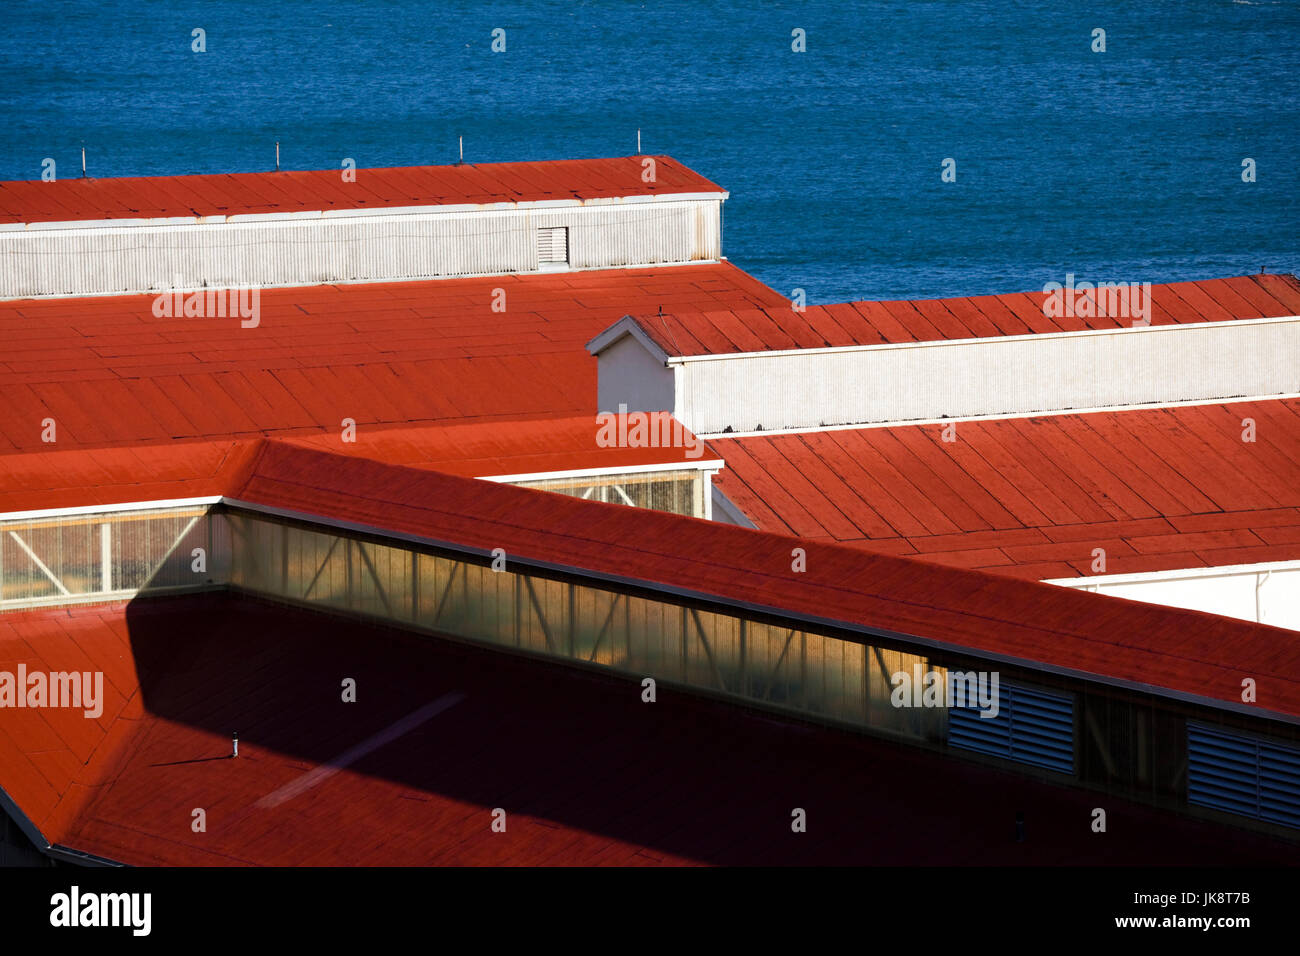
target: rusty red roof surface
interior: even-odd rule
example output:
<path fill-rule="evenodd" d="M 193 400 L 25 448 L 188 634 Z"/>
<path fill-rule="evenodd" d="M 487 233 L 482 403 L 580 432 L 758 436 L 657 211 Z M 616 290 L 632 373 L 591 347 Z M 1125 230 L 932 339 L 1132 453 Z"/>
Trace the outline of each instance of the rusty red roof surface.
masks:
<path fill-rule="evenodd" d="M 345 417 L 355 420 L 360 434 L 373 425 L 568 417 L 595 412 L 596 364 L 582 345 L 632 306 L 639 309 L 741 307 L 780 300 L 779 295 L 729 263 L 654 268 L 262 290 L 259 325 L 243 329 L 238 319 L 155 317 L 152 296 L 0 301 L 0 453 L 50 450 L 42 440 L 43 419 L 56 419 L 57 448 L 132 446 L 181 439 L 218 439 L 268 434 L 339 434 Z M 492 311 L 495 289 L 505 289 L 506 312 Z"/>
<path fill-rule="evenodd" d="M 714 484 L 760 528 L 1034 579 L 1091 575 L 1094 547 L 1105 549 L 1107 575 L 1300 559 L 1300 400 L 1262 401 L 952 423 L 956 441 L 943 441 L 944 424 L 837 430 L 713 440 L 709 446 L 727 461 Z M 1254 420 L 1255 442 L 1242 441 L 1245 419 Z"/>
<path fill-rule="evenodd" d="M 683 445 L 659 447 L 607 447 L 600 444 L 595 416 L 445 426 L 390 426 L 359 432 L 357 442 L 343 442 L 339 434 L 302 436 L 286 439 L 302 446 L 469 477 L 504 477 L 600 470 L 610 472 L 667 466 L 719 468 L 723 462 L 700 442 L 698 457 L 688 457 L 694 436 L 682 429 Z M 0 513 L 220 496 L 244 468 L 256 445 L 247 441 L 217 440 L 6 455 L 0 475 Z"/>
<path fill-rule="evenodd" d="M 1028 581 L 659 512 L 623 507 L 311 450 L 264 439 L 246 471 L 226 494 L 228 499 L 448 543 L 487 554 L 502 547 L 518 562 L 543 564 L 698 594 L 726 603 L 772 609 L 787 616 L 834 621 L 850 627 L 909 635 L 1007 659 L 1162 688 L 1171 692 L 1240 704 L 1240 674 L 1258 676 L 1260 710 L 1300 717 L 1300 646 L 1293 631 L 1191 611 L 1140 603 Z M 806 549 L 806 573 L 791 571 L 794 546 Z"/>
<path fill-rule="evenodd" d="M 0 711 L 0 785 L 50 843 L 134 865 L 483 865 L 872 864 L 1286 863 L 1295 848 L 1261 836 L 1108 798 L 1110 830 L 1122 839 L 1102 843 L 1084 826 L 1096 796 L 877 740 L 786 721 L 663 689 L 653 709 L 641 703 L 636 683 L 328 616 L 234 597 L 191 597 L 0 614 L 0 666 L 47 670 L 100 669 L 106 673 L 106 707 L 97 721 L 60 709 Z M 451 698 L 455 703 L 330 776 L 326 765 L 422 708 Z M 339 673 L 357 679 L 357 703 L 337 703 Z M 808 812 L 808 833 L 792 835 L 789 810 L 797 805 Z M 507 810 L 506 833 L 490 831 L 495 807 Z M 1030 839 L 1016 842 L 1013 822 L 1023 811 Z M 194 807 L 206 808 L 206 831 L 192 830 Z M 229 759 L 231 731 L 240 735 L 240 756 Z"/>
<path fill-rule="evenodd" d="M 613 158 L 355 170 L 355 181 L 344 182 L 341 170 L 267 172 L 154 177 L 0 182 L 0 223 L 61 222 L 198 217 L 466 204 L 512 203 L 548 200 L 577 200 L 723 191 L 720 187 L 668 156 L 630 156 Z M 654 182 L 643 181 L 644 160 L 654 161 Z"/>
<path fill-rule="evenodd" d="M 628 312 L 668 357 L 908 343 L 1132 327 L 1132 319 L 1104 315 L 1097 317 L 1065 316 L 1050 318 L 1044 314 L 1045 293 L 1041 292 L 926 300 L 863 302 L 808 306 L 803 312 L 794 310 L 787 299 L 773 307 L 692 311 Z M 1152 326 L 1300 315 L 1300 280 L 1289 274 L 1256 275 L 1152 285 L 1150 320 Z"/>

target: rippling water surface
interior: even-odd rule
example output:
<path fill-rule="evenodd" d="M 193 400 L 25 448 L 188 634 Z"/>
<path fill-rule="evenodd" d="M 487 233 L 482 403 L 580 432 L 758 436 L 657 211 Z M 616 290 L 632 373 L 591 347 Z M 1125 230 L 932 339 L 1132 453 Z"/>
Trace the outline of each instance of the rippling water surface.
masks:
<path fill-rule="evenodd" d="M 1300 4 L 1232 0 L 1111 4 L 1063 2 L 763 4 L 576 2 L 453 5 L 387 2 L 26 3 L 8 0 L 0 17 L 0 179 L 37 178 L 43 157 L 55 158 L 61 176 L 78 175 L 83 141 L 93 176 L 258 170 L 272 167 L 278 138 L 284 168 L 335 168 L 346 155 L 363 167 L 452 162 L 462 134 L 469 162 L 631 154 L 641 127 L 645 152 L 672 154 L 729 189 L 724 250 L 733 261 L 784 293 L 804 287 L 810 302 L 1022 291 L 1074 272 L 1079 278 L 1155 282 L 1259 271 L 1300 271 Z M 192 29 L 205 29 L 207 53 L 191 53 Z M 506 30 L 506 52 L 490 52 L 493 29 Z M 941 182 L 941 164 L 955 159 L 957 182 Z M 1257 182 L 1241 181 L 1245 158 L 1256 160 Z M 790 50 L 795 28 L 806 31 L 806 53 Z M 1106 53 L 1091 51 L 1097 28 L 1106 30 Z"/>

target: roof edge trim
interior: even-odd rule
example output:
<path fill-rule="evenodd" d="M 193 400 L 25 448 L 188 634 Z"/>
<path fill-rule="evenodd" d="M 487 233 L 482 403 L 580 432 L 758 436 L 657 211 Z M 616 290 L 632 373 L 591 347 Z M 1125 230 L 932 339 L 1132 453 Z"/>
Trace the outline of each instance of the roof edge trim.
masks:
<path fill-rule="evenodd" d="M 8 512 L 0 512 L 0 521 L 25 520 L 137 511 L 201 506 L 215 504 L 221 501 L 221 495 L 171 499 L 162 499 L 130 502 Z"/>
<path fill-rule="evenodd" d="M 361 218 L 372 219 L 387 217 L 399 218 L 417 215 L 448 215 L 626 205 L 633 204 L 702 201 L 725 201 L 730 195 L 726 192 L 681 192 L 573 199 L 506 201 L 480 204 L 460 203 L 378 207 L 343 208 L 271 213 L 240 213 L 225 215 L 47 221 L 0 223 L 0 233 L 28 233 L 32 232 L 154 228 L 193 227 L 226 224 L 248 224 Z"/>
<path fill-rule="evenodd" d="M 1230 405 L 1262 402 L 1300 400 L 1300 391 L 1280 394 L 1228 396 L 1212 398 L 1064 409 L 1049 409 L 1021 412 L 1006 412 L 978 415 L 896 420 L 873 421 L 831 425 L 766 428 L 760 431 L 702 432 L 696 435 L 705 441 L 765 437 L 784 435 L 891 428 L 958 423 L 1115 413 L 1213 405 Z"/>
<path fill-rule="evenodd" d="M 629 314 L 616 322 L 587 343 L 586 350 L 595 357 L 628 335 L 635 338 L 655 359 L 669 365 L 673 360 L 649 335 L 643 328 L 638 320 Z"/>
<path fill-rule="evenodd" d="M 479 479 L 499 483 L 512 483 L 518 481 L 534 481 L 592 477 L 603 477 L 613 475 L 631 475 L 681 471 L 716 471 L 725 466 L 725 460 L 714 455 L 698 459 L 621 467 L 617 466 L 607 466 L 597 468 L 501 475 L 485 475 L 475 476 Z"/>
<path fill-rule="evenodd" d="M 1036 342 L 1081 337 L 1155 333 L 1241 327 L 1254 325 L 1300 323 L 1300 315 L 1259 318 L 1137 326 L 1109 329 L 1093 329 L 954 339 L 937 339 L 908 342 L 814 348 L 739 352 L 722 352 L 672 356 L 667 359 L 668 364 L 673 365 L 713 361 L 885 351 L 934 347 L 946 347 L 978 344 Z"/>

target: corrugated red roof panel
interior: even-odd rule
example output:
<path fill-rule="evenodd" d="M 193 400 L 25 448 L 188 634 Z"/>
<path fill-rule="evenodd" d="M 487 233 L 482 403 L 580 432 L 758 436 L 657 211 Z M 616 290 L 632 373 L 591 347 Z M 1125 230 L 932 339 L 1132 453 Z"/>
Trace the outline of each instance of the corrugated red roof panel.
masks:
<path fill-rule="evenodd" d="M 940 341 L 1013 335 L 1040 334 L 1128 327 L 1132 321 L 1110 317 L 1045 316 L 1045 293 L 1040 292 L 930 300 L 847 303 L 809 306 L 798 312 L 785 301 L 778 305 L 726 313 L 700 312 L 630 313 L 645 332 L 668 356 L 684 356 Z M 1258 275 L 1151 286 L 1151 326 L 1300 315 L 1300 282 L 1294 275 Z"/>
<path fill-rule="evenodd" d="M 1255 834 L 1110 799 L 1112 818 L 1125 820 L 1125 839 L 1103 846 L 1078 820 L 1087 818 L 1096 796 L 869 738 L 796 724 L 661 689 L 659 706 L 646 708 L 628 682 L 309 612 L 234 598 L 191 597 L 0 615 L 0 659 L 50 671 L 103 668 L 111 675 L 104 715 L 98 722 L 50 709 L 0 711 L 0 784 L 50 842 L 130 865 L 460 865 L 873 864 L 1286 863 L 1294 848 Z M 331 761 L 448 693 L 462 696 L 456 703 L 352 764 L 307 786 Z M 358 679 L 358 701 L 343 707 L 318 688 L 336 685 L 340 672 Z M 792 840 L 787 823 L 791 806 L 805 807 L 816 826 Z M 1017 811 L 1028 814 L 1034 839 L 1019 843 L 1008 836 Z M 207 808 L 207 829 L 198 834 L 190 827 L 193 807 Z M 504 834 L 489 826 L 496 806 L 509 814 Z M 240 758 L 228 759 L 233 730 L 240 733 Z"/>
<path fill-rule="evenodd" d="M 668 447 L 607 447 L 598 442 L 600 427 L 595 415 L 440 426 L 389 427 L 360 432 L 357 442 L 344 442 L 339 434 L 306 434 L 286 440 L 300 446 L 469 477 L 505 477 L 589 471 L 594 469 L 635 471 L 650 466 L 721 467 L 721 459 L 699 443 L 697 457 L 689 457 L 695 440 L 686 429 L 680 432 L 682 444 Z M 81 507 L 221 495 L 245 466 L 255 446 L 248 441 L 221 440 L 55 451 L 7 456 L 0 474 L 0 513 Z"/>
<path fill-rule="evenodd" d="M 43 418 L 55 418 L 59 449 L 310 432 L 338 435 L 344 417 L 355 419 L 360 430 L 381 425 L 572 416 L 595 411 L 596 363 L 583 349 L 584 343 L 624 313 L 707 303 L 716 309 L 744 308 L 781 301 L 779 295 L 728 263 L 659 268 L 263 290 L 257 328 L 242 328 L 238 319 L 155 318 L 151 296 L 13 300 L 0 303 L 0 335 L 5 341 L 0 367 L 0 451 L 48 451 L 41 439 Z M 494 289 L 506 290 L 506 313 L 491 312 Z"/>
<path fill-rule="evenodd" d="M 242 472 L 253 447 L 250 443 L 228 440 L 209 442 L 177 442 L 154 446 L 97 448 L 6 456 L 0 474 L 0 513 L 86 507 L 161 500 L 216 497 L 229 485 L 232 476 Z"/>
<path fill-rule="evenodd" d="M 457 667 L 421 657 L 446 653 L 426 639 L 365 637 L 366 661 L 358 666 L 354 648 L 363 625 L 289 611 L 202 598 L 177 605 L 190 637 L 178 655 L 174 620 L 150 617 L 171 602 L 137 601 L 123 618 L 120 608 L 61 609 L 0 614 L 0 658 L 52 670 L 93 667 L 106 673 L 105 713 L 97 721 L 59 710 L 5 710 L 0 721 L 0 784 L 51 841 L 134 863 L 315 863 L 360 862 L 494 861 L 593 862 L 608 853 L 617 861 L 655 849 L 661 861 L 718 860 L 693 841 L 672 843 L 680 828 L 630 831 L 603 818 L 567 816 L 565 800 L 516 805 L 518 843 L 478 841 L 471 834 L 491 832 L 480 817 L 518 791 L 517 780 L 555 779 L 530 770 L 529 754 L 567 781 L 583 778 L 539 741 L 528 739 L 501 761 L 483 761 L 471 725 L 491 739 L 517 699 L 501 682 L 510 665 Z M 145 451 L 159 479 L 193 467 L 168 457 L 180 448 L 207 466 L 220 493 L 239 501 L 488 551 L 501 546 L 519 563 L 538 562 L 814 620 L 920 637 L 974 652 L 1236 703 L 1241 672 L 1258 679 L 1260 711 L 1300 716 L 1300 650 L 1290 632 L 1215 616 L 1163 608 L 686 518 L 601 504 L 319 451 L 288 442 L 175 445 Z M 467 694 L 467 704 L 293 799 L 282 814 L 264 800 L 442 693 Z M 342 720 L 325 720 L 309 673 L 333 674 L 346 658 L 361 687 L 383 685 L 372 706 Z M 177 813 L 186 819 L 197 791 L 222 794 L 221 823 L 201 842 L 162 836 L 190 831 L 165 822 Z M 110 475 L 131 474 L 126 448 L 73 453 Z M 627 753 L 628 729 L 582 712 L 573 726 L 598 727 L 618 752 Z M 557 818 L 568 826 L 562 850 L 535 843 Z M 770 742 L 760 741 L 737 766 L 768 767 Z M 245 705 L 232 712 L 228 688 L 255 680 L 260 693 L 235 695 Z M 243 764 L 224 759 L 231 730 L 240 730 Z M 806 548 L 807 572 L 791 572 L 791 544 Z M 880 744 L 841 741 L 817 759 L 829 761 L 846 746 L 878 748 Z M 537 688 L 535 663 L 520 664 L 520 681 Z M 1289 516 L 1274 508 L 1268 526 L 1286 528 Z M 749 817 L 737 818 L 735 840 L 744 841 Z M 590 805 L 601 806 L 608 791 L 596 785 Z M 722 767 L 709 750 L 698 767 Z M 575 766 L 593 766 L 586 752 L 574 756 Z M 492 775 L 492 766 L 511 768 L 509 779 Z M 455 681 L 430 686 L 430 672 Z M 283 720 L 286 709 L 312 719 Z M 439 767 L 431 778 L 417 768 Z"/>
<path fill-rule="evenodd" d="M 1240 704 L 1240 674 L 1260 675 L 1260 709 L 1300 717 L 1300 645 L 1291 631 L 1202 613 L 1132 602 L 1006 577 L 673 515 L 598 503 L 310 450 L 265 440 L 242 481 L 227 496 L 254 504 L 448 542 L 487 553 L 502 547 L 520 563 L 538 562 L 705 595 L 717 600 L 927 639 L 994 655 Z M 806 550 L 807 572 L 792 572 L 791 549 L 795 543 Z"/>
<path fill-rule="evenodd" d="M 354 182 L 344 182 L 341 170 L 294 171 L 155 177 L 0 182 L 0 223 L 23 223 L 210 216 L 373 208 L 611 198 L 723 191 L 717 185 L 668 156 L 628 156 L 619 158 L 426 167 L 359 169 Z M 644 160 L 655 162 L 654 181 L 643 180 Z"/>
<path fill-rule="evenodd" d="M 206 472 L 202 490 L 252 502 L 490 550 L 498 546 L 526 558 L 703 592 L 731 599 L 920 636 L 939 634 L 956 644 L 1132 680 L 1145 673 L 1149 682 L 1231 701 L 1237 692 L 1235 683 L 1221 684 L 1218 664 L 1199 671 L 1175 647 L 1199 634 L 1251 625 L 1157 607 L 1141 626 L 1150 628 L 1150 647 L 1100 649 L 1106 642 L 1131 640 L 1133 635 L 1100 628 L 1092 595 L 983 575 L 955 577 L 945 568 L 807 540 L 803 544 L 825 573 L 789 578 L 789 539 L 636 509 L 583 510 L 588 503 L 275 442 L 256 452 L 217 444 L 188 450 Z M 887 494 L 927 532 L 905 540 L 915 555 L 957 564 L 986 566 L 1000 553 L 1005 571 L 1054 563 L 1083 573 L 1098 540 L 1111 550 L 1109 572 L 1122 573 L 1130 553 L 1143 571 L 1170 556 L 1186 567 L 1185 551 L 1209 559 L 1258 548 L 1260 556 L 1295 546 L 1270 543 L 1246 529 L 1180 531 L 1163 518 L 1119 524 L 1106 521 L 1104 508 L 1072 510 L 1101 512 L 1103 521 L 1081 529 L 1068 525 L 1056 541 L 1053 527 L 996 527 L 975 508 L 954 512 L 955 495 L 935 500 L 930 490 L 891 476 Z M 800 461 L 790 448 L 770 445 L 748 461 L 728 455 L 742 477 L 757 475 L 771 513 L 811 539 L 847 537 L 892 516 L 869 501 L 840 509 L 834 500 L 854 485 L 792 484 Z M 1300 523 L 1300 501 L 1288 512 L 1251 483 L 1244 465 L 1243 497 L 1228 506 L 1245 513 L 1253 500 L 1280 542 Z M 872 474 L 907 447 L 893 435 L 884 450 L 864 442 L 865 432 L 827 432 Z M 101 481 L 104 469 L 117 469 L 124 482 L 157 462 L 131 463 L 124 449 L 77 456 L 89 470 L 83 481 Z M 1289 633 L 1261 627 L 1261 648 L 1277 652 L 1248 662 L 1266 673 L 1290 660 L 1270 635 Z M 437 444 L 395 437 L 396 454 L 432 455 Z M 1284 411 L 1250 407 L 1269 428 L 1298 413 L 1293 406 Z M 1278 708 L 1300 707 L 1300 686 L 1276 689 Z M 100 495 L 140 500 L 130 487 L 104 483 Z M 825 468 L 851 475 L 844 458 L 825 453 Z M 35 505 L 22 498 L 25 478 L 18 476 L 18 506 L 55 507 L 51 499 Z M 724 453 L 756 448 L 748 439 L 722 444 Z M 768 442 L 798 441 L 801 436 L 777 436 Z M 984 424 L 1024 426 L 1023 421 Z M 1207 651 L 1203 661 L 1223 659 Z M 962 439 L 982 446 L 977 435 Z"/>
<path fill-rule="evenodd" d="M 727 462 L 714 483 L 762 529 L 842 542 L 1016 576 L 1067 577 L 1092 574 L 1093 548 L 1106 548 L 1108 575 L 1300 558 L 1300 400 L 1263 401 L 955 423 L 957 441 L 942 441 L 942 424 L 855 429 L 710 440 L 710 447 Z M 1255 442 L 1242 441 L 1243 419 L 1255 420 Z"/>

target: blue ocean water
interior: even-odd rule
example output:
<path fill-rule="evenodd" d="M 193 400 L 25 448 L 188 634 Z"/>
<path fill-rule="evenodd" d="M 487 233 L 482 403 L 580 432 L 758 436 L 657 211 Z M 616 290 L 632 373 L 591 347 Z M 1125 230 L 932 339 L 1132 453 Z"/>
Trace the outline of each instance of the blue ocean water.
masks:
<path fill-rule="evenodd" d="M 268 169 L 279 139 L 284 168 L 337 168 L 343 156 L 363 167 L 452 162 L 462 134 L 468 162 L 632 154 L 640 127 L 644 151 L 671 154 L 727 188 L 724 251 L 734 262 L 786 294 L 803 287 L 810 302 L 1033 290 L 1072 271 L 1079 279 L 1153 282 L 1267 271 L 1300 272 L 1300 3 L 1233 0 L 1126 3 L 1065 2 L 739 3 L 530 2 L 474 5 L 363 0 L 322 3 L 225 0 L 108 4 L 86 0 L 4 0 L 0 7 L 0 179 L 37 179 L 44 157 L 55 158 L 61 178 L 78 175 L 83 142 L 95 177 Z M 207 53 L 191 53 L 192 29 L 205 30 Z M 957 182 L 940 181 L 944 159 L 956 159 Z M 505 29 L 506 52 L 490 51 L 495 28 Z M 794 29 L 806 31 L 806 52 L 791 51 Z M 1256 160 L 1256 182 L 1241 180 L 1245 158 Z M 1106 30 L 1106 52 L 1091 50 L 1096 28 Z"/>

